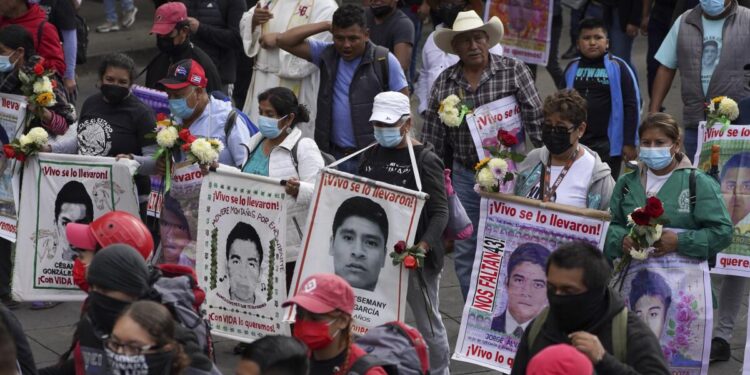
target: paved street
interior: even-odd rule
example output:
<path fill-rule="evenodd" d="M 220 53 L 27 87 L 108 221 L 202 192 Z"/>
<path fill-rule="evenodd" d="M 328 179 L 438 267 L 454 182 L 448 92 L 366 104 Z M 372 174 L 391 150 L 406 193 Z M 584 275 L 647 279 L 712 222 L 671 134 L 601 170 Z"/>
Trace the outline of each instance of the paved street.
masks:
<path fill-rule="evenodd" d="M 85 0 L 81 13 L 88 21 L 91 28 L 89 53 L 91 61 L 79 68 L 79 84 L 80 90 L 78 106 L 82 104 L 84 99 L 96 91 L 96 73 L 101 56 L 107 53 L 118 51 L 131 54 L 139 65 L 139 70 L 146 65 L 155 52 L 154 36 L 147 35 L 153 19 L 153 5 L 147 0 L 135 0 L 139 9 L 138 18 L 132 29 L 109 34 L 96 34 L 94 27 L 104 21 L 102 4 L 91 0 Z M 50 310 L 38 311 L 29 311 L 27 303 L 15 311 L 22 323 L 31 342 L 37 364 L 41 367 L 53 364 L 57 361 L 59 354 L 67 350 L 80 312 L 80 303 L 65 303 Z M 440 309 L 449 333 L 451 346 L 455 345 L 463 306 L 457 281 L 454 273 L 452 260 L 447 259 L 440 291 Z M 736 297 L 744 299 L 744 306 L 736 328 L 736 337 L 732 340 L 733 357 L 731 361 L 711 367 L 709 374 L 734 374 L 740 371 L 744 348 L 747 314 L 747 295 Z M 233 374 L 238 357 L 231 354 L 235 342 L 219 339 L 216 346 L 218 365 L 225 374 Z M 638 72 L 641 82 L 641 87 L 646 87 L 645 78 L 645 38 L 639 36 L 634 47 L 633 61 L 639 67 Z M 456 374 L 474 374 L 493 373 L 476 366 L 454 361 L 451 366 L 451 373 Z M 543 97 L 553 92 L 554 88 L 548 74 L 544 69 L 539 69 L 538 87 Z M 669 110 L 677 111 L 681 108 L 679 97 L 679 78 L 665 104 Z M 566 26 L 560 45 L 560 51 L 565 51 L 569 45 Z M 681 116 L 676 112 L 679 121 Z"/>

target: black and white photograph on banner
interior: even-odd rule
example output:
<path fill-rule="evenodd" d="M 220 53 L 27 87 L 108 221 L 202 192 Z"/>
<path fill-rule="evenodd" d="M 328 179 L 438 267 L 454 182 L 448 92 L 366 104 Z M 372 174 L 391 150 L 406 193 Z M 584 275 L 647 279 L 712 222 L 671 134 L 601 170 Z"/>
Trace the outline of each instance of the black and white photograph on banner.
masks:
<path fill-rule="evenodd" d="M 88 224 L 101 215 L 114 210 L 125 211 L 136 216 L 140 213 L 133 178 L 138 163 L 126 159 L 116 160 L 112 158 L 41 153 L 25 163 L 23 179 L 24 192 L 21 196 L 21 206 L 27 209 L 19 220 L 19 237 L 31 245 L 16 252 L 13 291 L 21 300 L 46 300 L 51 301 L 82 300 L 85 296 L 73 282 L 72 269 L 77 252 L 68 241 L 65 229 L 69 223 Z"/>
<path fill-rule="evenodd" d="M 290 291 L 291 296 L 300 288 L 299 282 L 316 273 L 334 273 L 349 282 L 357 295 L 354 316 L 354 332 L 362 334 L 372 327 L 394 320 L 404 320 L 408 275 L 401 266 L 394 266 L 389 255 L 398 241 L 412 241 L 424 202 L 425 194 L 362 178 L 326 168 L 318 180 L 308 218 L 309 225 L 303 239 L 303 247 L 298 259 Z M 294 318 L 291 309 L 286 314 L 285 319 L 290 321 Z"/>
<path fill-rule="evenodd" d="M 286 221 L 285 189 L 279 180 L 242 173 L 226 168 L 220 168 L 204 177 L 200 198 L 200 214 L 198 228 L 196 270 L 200 285 L 206 292 L 206 301 L 202 307 L 211 325 L 214 334 L 242 341 L 249 342 L 264 336 L 288 333 L 288 325 L 282 322 L 281 302 L 286 298 L 286 286 L 284 252 Z"/>

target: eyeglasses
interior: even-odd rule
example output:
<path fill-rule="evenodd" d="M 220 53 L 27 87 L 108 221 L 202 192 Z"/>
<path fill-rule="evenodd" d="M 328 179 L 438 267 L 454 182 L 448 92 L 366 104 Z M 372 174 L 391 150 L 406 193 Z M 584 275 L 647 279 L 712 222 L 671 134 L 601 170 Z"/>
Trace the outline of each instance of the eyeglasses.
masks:
<path fill-rule="evenodd" d="M 116 339 L 110 336 L 106 337 L 104 341 L 107 348 L 118 354 L 135 355 L 141 355 L 150 351 L 161 348 L 161 345 L 143 345 L 143 346 L 131 344 L 125 344 L 120 342 Z"/>
<path fill-rule="evenodd" d="M 568 127 L 566 123 L 561 123 L 553 124 L 545 121 L 542 125 L 543 132 L 554 134 L 569 134 L 576 130 L 579 127 L 577 126 Z"/>

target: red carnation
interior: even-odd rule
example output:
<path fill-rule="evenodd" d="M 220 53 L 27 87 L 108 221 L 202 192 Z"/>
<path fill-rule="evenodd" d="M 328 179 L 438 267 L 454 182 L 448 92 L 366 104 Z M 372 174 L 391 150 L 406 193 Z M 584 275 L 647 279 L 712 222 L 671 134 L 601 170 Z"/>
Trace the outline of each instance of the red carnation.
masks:
<path fill-rule="evenodd" d="M 38 76 L 42 76 L 44 72 L 44 68 L 41 62 L 36 64 L 35 64 L 33 68 L 34 73 Z"/>
<path fill-rule="evenodd" d="M 406 245 L 405 241 L 398 241 L 394 246 L 394 251 L 398 254 L 404 253 L 402 252 L 406 250 Z"/>
<path fill-rule="evenodd" d="M 190 151 L 191 145 L 191 143 L 184 143 L 181 147 L 181 149 L 185 152 L 186 152 Z"/>
<path fill-rule="evenodd" d="M 22 151 L 21 153 L 20 151 L 15 154 L 15 158 L 19 161 L 24 162 L 26 160 L 26 156 Z"/>
<path fill-rule="evenodd" d="M 191 136 L 190 130 L 186 128 L 182 128 L 178 133 L 180 139 L 185 142 L 190 142 L 189 139 Z"/>
<path fill-rule="evenodd" d="M 15 156 L 15 151 L 11 144 L 6 144 L 4 145 L 3 146 L 3 151 L 7 159 L 8 158 L 14 158 Z"/>
<path fill-rule="evenodd" d="M 418 264 L 416 259 L 415 257 L 411 255 L 407 255 L 403 260 L 403 265 L 408 269 L 416 269 Z"/>
<path fill-rule="evenodd" d="M 631 217 L 635 223 L 635 224 L 640 225 L 649 225 L 650 223 L 651 217 L 644 209 L 640 208 L 634 211 L 631 215 Z"/>
<path fill-rule="evenodd" d="M 161 113 L 161 112 L 157 114 L 156 119 L 158 121 L 163 121 L 167 119 L 167 115 L 165 113 Z"/>
<path fill-rule="evenodd" d="M 658 198 L 654 197 L 648 197 L 644 211 L 652 218 L 657 218 L 661 216 L 664 212 L 662 202 Z"/>
<path fill-rule="evenodd" d="M 507 131 L 500 129 L 497 134 L 497 137 L 501 144 L 506 147 L 511 147 L 517 144 L 518 144 L 518 140 L 516 136 Z"/>

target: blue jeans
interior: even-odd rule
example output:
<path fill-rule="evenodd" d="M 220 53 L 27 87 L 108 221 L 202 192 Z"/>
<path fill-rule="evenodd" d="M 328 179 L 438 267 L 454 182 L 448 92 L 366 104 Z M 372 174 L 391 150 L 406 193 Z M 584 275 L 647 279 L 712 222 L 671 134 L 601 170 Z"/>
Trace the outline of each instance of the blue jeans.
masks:
<path fill-rule="evenodd" d="M 480 204 L 480 196 L 474 191 L 475 179 L 475 173 L 456 162 L 453 163 L 452 180 L 453 186 L 456 193 L 471 221 L 474 227 L 474 232 L 471 238 L 459 241 L 455 241 L 453 254 L 456 273 L 464 300 L 466 300 L 469 290 L 476 248 L 477 232 L 479 228 Z"/>
<path fill-rule="evenodd" d="M 117 23 L 118 17 L 115 1 L 117 0 L 103 0 L 105 10 L 106 20 L 113 23 Z M 134 0 L 120 0 L 120 4 L 123 12 L 127 12 L 131 11 L 134 7 Z"/>
<path fill-rule="evenodd" d="M 684 143 L 685 152 L 688 158 L 693 161 L 697 149 L 697 145 L 698 129 L 696 128 L 684 128 L 684 138 L 683 145 Z"/>
<path fill-rule="evenodd" d="M 632 49 L 634 38 L 627 35 L 623 29 L 624 25 L 620 24 L 618 8 L 612 9 L 610 14 L 609 35 L 609 52 L 625 61 L 634 73 L 637 73 L 631 62 Z"/>

